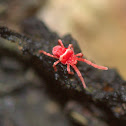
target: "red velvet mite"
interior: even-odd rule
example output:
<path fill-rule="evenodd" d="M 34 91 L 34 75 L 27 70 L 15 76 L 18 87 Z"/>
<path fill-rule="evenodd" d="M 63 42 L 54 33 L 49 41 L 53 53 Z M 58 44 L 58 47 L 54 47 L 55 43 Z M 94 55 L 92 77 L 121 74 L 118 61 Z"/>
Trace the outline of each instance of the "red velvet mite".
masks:
<path fill-rule="evenodd" d="M 70 67 L 71 65 L 76 72 L 82 83 L 84 88 L 86 88 L 86 86 L 83 78 L 79 70 L 76 66 L 78 61 L 81 61 L 86 63 L 96 68 L 104 70 L 108 70 L 108 68 L 103 66 L 99 66 L 86 59 L 82 58 L 83 56 L 83 54 L 82 53 L 74 54 L 74 49 L 72 44 L 69 44 L 68 48 L 65 48 L 61 40 L 59 38 L 58 43 L 60 45 L 55 46 L 52 51 L 53 55 L 42 50 L 39 51 L 39 53 L 42 53 L 48 56 L 58 59 L 56 62 L 54 62 L 53 66 L 55 71 L 57 71 L 56 65 L 60 62 L 65 65 L 67 65 L 67 68 L 68 74 L 74 74 L 74 73 L 70 71 Z"/>

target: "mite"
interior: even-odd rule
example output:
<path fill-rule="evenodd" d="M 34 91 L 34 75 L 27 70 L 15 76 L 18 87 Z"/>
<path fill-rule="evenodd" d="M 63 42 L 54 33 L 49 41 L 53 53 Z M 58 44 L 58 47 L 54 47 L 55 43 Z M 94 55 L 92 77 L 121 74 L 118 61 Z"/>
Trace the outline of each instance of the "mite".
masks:
<path fill-rule="evenodd" d="M 56 65 L 60 62 L 65 65 L 67 65 L 67 68 L 68 74 L 72 74 L 73 75 L 74 73 L 70 71 L 70 66 L 73 67 L 73 68 L 77 74 L 80 79 L 82 83 L 84 88 L 86 88 L 86 85 L 82 76 L 79 70 L 76 66 L 78 61 L 81 61 L 87 63 L 87 64 L 92 66 L 98 69 L 107 70 L 108 70 L 108 68 L 103 66 L 99 66 L 86 59 L 82 58 L 83 56 L 83 54 L 82 53 L 74 54 L 74 49 L 72 44 L 69 44 L 68 48 L 65 48 L 61 40 L 59 38 L 58 43 L 60 45 L 55 45 L 57 46 L 53 47 L 52 54 L 46 52 L 42 50 L 39 50 L 39 53 L 42 53 L 48 56 L 58 59 L 56 62 L 54 62 L 53 66 L 55 71 L 57 71 Z"/>

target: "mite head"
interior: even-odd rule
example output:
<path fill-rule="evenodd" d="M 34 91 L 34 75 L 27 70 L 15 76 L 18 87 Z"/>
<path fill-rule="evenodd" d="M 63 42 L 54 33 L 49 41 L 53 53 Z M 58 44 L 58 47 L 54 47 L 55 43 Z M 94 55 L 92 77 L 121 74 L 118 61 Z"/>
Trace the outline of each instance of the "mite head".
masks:
<path fill-rule="evenodd" d="M 59 45 L 58 45 L 54 47 L 52 51 L 53 55 L 57 56 L 58 57 L 59 57 L 63 54 L 65 53 L 66 49 L 62 47 Z"/>

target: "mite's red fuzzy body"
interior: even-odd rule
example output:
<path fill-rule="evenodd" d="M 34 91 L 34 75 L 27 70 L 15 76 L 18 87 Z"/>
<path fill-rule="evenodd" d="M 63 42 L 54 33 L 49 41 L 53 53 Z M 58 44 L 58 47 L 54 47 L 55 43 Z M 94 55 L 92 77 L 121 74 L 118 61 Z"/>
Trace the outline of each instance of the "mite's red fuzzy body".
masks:
<path fill-rule="evenodd" d="M 65 48 L 61 40 L 59 39 L 58 41 L 59 45 L 55 46 L 52 51 L 53 55 L 42 50 L 39 51 L 39 52 L 54 58 L 59 59 L 55 62 L 54 62 L 53 66 L 55 71 L 57 71 L 56 66 L 59 62 L 60 62 L 65 65 L 67 65 L 67 70 L 69 74 L 74 74 L 74 73 L 70 71 L 70 66 L 72 66 L 76 72 L 82 82 L 84 88 L 86 88 L 86 86 L 83 78 L 80 72 L 76 66 L 78 60 L 79 61 L 86 62 L 88 64 L 96 68 L 104 70 L 107 70 L 108 68 L 103 66 L 99 66 L 95 64 L 90 61 L 87 60 L 83 58 L 82 59 L 83 55 L 82 53 L 74 54 L 74 49 L 72 44 L 69 44 L 68 48 Z"/>
<path fill-rule="evenodd" d="M 68 48 L 64 48 L 58 45 L 59 46 L 55 46 L 52 51 L 53 55 L 58 57 L 61 63 L 64 64 L 69 64 L 67 63 L 72 64 L 77 64 L 77 61 L 75 55 L 74 57 L 74 53 L 73 50 L 69 48 L 68 50 Z"/>

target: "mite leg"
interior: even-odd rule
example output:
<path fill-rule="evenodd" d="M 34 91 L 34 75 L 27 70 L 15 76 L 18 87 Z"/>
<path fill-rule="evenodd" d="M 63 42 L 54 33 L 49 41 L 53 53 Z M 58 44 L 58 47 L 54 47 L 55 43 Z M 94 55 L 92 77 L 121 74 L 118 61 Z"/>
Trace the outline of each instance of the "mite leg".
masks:
<path fill-rule="evenodd" d="M 58 43 L 61 47 L 65 48 L 62 42 L 63 41 L 59 39 L 58 42 Z"/>
<path fill-rule="evenodd" d="M 55 62 L 54 61 L 53 67 L 56 72 L 57 70 L 56 65 L 61 61 L 59 60 Z"/>
<path fill-rule="evenodd" d="M 51 57 L 59 59 L 58 58 L 58 57 L 46 52 L 42 50 L 40 50 L 39 53 L 42 53 L 46 55 Z"/>
<path fill-rule="evenodd" d="M 75 73 L 70 71 L 70 66 L 71 65 L 67 64 L 67 68 L 68 74 L 72 74 L 73 75 Z"/>
<path fill-rule="evenodd" d="M 73 45 L 71 44 L 69 44 L 68 49 L 70 49 L 70 48 L 74 51 Z"/>
<path fill-rule="evenodd" d="M 80 56 L 82 59 L 83 55 L 82 53 L 79 53 L 74 56 Z"/>
<path fill-rule="evenodd" d="M 106 67 L 97 65 L 88 60 L 85 59 L 85 62 L 90 65 L 96 68 L 104 70 L 108 70 L 108 68 Z"/>
<path fill-rule="evenodd" d="M 86 88 L 86 86 L 83 78 L 78 68 L 74 65 L 72 65 L 72 66 L 76 72 L 82 83 L 84 88 Z"/>
<path fill-rule="evenodd" d="M 109 70 L 108 69 L 107 67 L 97 65 L 88 60 L 81 58 L 77 58 L 78 61 L 86 62 L 87 64 L 99 69 L 105 70 Z"/>

